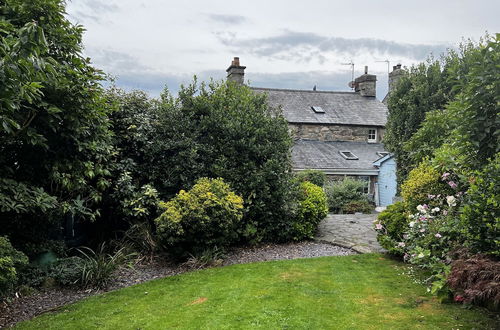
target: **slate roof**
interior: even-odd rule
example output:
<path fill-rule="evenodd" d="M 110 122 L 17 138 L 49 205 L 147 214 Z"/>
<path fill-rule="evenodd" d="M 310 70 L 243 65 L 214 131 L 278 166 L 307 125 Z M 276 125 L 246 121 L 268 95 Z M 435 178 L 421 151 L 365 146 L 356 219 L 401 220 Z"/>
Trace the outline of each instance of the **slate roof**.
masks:
<path fill-rule="evenodd" d="M 258 93 L 268 93 L 268 102 L 273 106 L 281 105 L 283 109 L 283 114 L 289 123 L 332 124 L 362 125 L 369 126 L 385 126 L 387 117 L 387 107 L 381 102 L 374 97 L 366 97 L 354 92 L 340 92 L 284 89 L 258 88 L 253 87 L 252 90 Z M 310 108 L 313 106 L 320 106 L 326 113 L 316 113 Z"/>
<path fill-rule="evenodd" d="M 296 140 L 292 150 L 292 155 L 293 167 L 297 169 L 318 169 L 375 170 L 373 163 L 377 160 L 381 158 L 376 152 L 385 152 L 383 144 L 379 143 L 353 142 L 334 141 L 330 142 L 307 140 Z M 339 152 L 342 151 L 350 151 L 360 159 L 354 160 L 346 160 Z"/>

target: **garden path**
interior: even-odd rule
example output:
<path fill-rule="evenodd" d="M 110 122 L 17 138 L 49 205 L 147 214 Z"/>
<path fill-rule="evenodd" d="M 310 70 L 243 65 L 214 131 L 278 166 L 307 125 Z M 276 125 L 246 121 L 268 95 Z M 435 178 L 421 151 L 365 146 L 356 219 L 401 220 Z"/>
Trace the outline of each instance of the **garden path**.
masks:
<path fill-rule="evenodd" d="M 373 228 L 373 222 L 376 218 L 378 214 L 329 214 L 319 225 L 317 234 L 315 240 L 353 249 L 360 253 L 384 252 L 385 250 L 379 244 L 376 238 L 377 234 Z"/>

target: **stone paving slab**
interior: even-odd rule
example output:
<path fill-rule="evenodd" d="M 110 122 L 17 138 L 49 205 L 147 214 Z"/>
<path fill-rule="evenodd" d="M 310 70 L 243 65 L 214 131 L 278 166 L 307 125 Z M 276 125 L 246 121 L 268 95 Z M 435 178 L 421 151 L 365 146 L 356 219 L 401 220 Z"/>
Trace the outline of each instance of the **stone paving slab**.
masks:
<path fill-rule="evenodd" d="M 376 233 L 373 227 L 373 221 L 377 218 L 378 214 L 330 214 L 319 224 L 317 233 L 315 240 L 345 247 L 350 248 L 360 253 L 386 252 L 378 243 L 376 237 Z"/>

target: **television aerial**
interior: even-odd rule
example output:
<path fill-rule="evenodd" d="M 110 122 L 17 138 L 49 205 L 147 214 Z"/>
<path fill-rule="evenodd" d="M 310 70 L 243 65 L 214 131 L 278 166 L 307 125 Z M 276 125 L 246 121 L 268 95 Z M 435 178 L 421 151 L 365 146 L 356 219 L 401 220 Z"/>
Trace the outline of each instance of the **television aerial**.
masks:
<path fill-rule="evenodd" d="M 349 63 L 341 63 L 341 65 L 347 65 L 351 66 L 352 76 L 351 75 L 351 80 L 348 84 L 348 86 L 352 89 L 354 89 L 354 65 L 355 65 L 351 59 Z"/>

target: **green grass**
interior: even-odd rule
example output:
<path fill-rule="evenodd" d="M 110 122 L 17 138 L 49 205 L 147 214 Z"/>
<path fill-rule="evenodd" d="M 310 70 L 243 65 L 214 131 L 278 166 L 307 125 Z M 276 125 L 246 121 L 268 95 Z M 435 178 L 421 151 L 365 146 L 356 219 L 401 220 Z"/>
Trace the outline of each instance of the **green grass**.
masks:
<path fill-rule="evenodd" d="M 458 305 L 441 304 L 428 294 L 423 286 L 415 283 L 405 275 L 398 275 L 406 270 L 406 266 L 377 254 L 342 257 L 329 257 L 237 265 L 194 272 L 153 281 L 90 298 L 18 325 L 17 329 L 163 329 L 167 328 L 200 329 L 412 329 L 495 329 L 495 322 L 477 309 L 465 309 Z"/>

